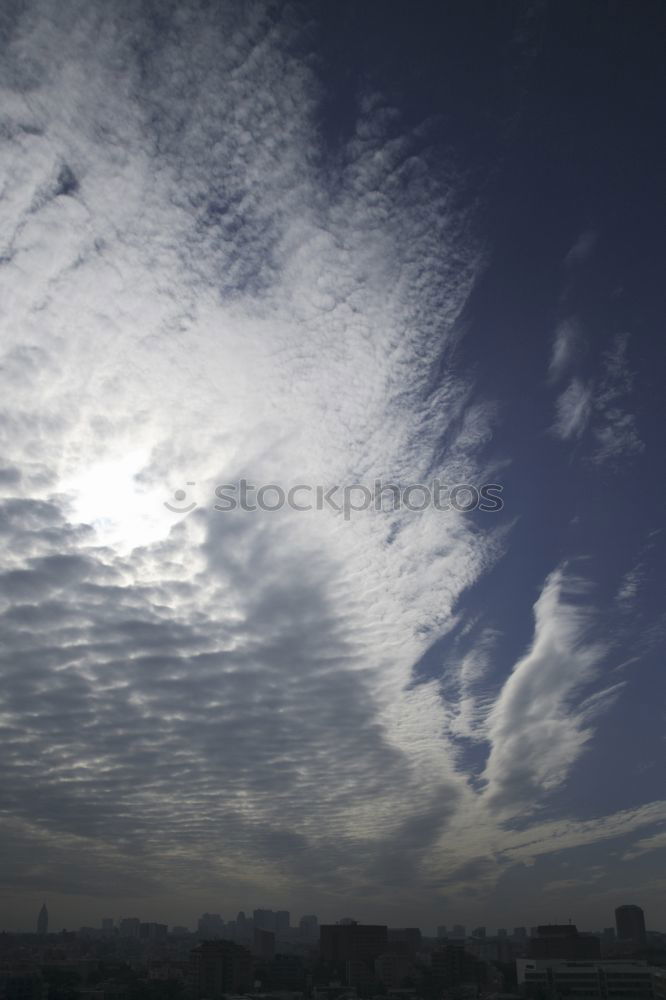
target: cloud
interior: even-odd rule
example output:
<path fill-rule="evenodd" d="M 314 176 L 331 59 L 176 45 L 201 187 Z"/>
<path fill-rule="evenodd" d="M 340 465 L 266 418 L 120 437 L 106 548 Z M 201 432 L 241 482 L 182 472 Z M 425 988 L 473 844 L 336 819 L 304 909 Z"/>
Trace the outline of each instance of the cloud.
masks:
<path fill-rule="evenodd" d="M 580 325 L 573 316 L 564 320 L 558 325 L 553 339 L 552 352 L 549 368 L 549 376 L 551 381 L 558 381 L 574 361 L 582 335 Z"/>
<path fill-rule="evenodd" d="M 442 689 L 447 718 L 447 731 L 454 740 L 462 739 L 484 743 L 487 739 L 486 722 L 497 692 L 488 684 L 488 676 L 492 668 L 492 660 L 500 633 L 496 628 L 480 627 L 478 621 L 469 623 L 458 637 L 451 655 L 447 657 L 446 670 L 442 680 Z"/>
<path fill-rule="evenodd" d="M 666 831 L 661 831 L 649 837 L 638 839 L 624 855 L 624 860 L 632 860 L 650 852 L 660 850 L 666 849 Z"/>
<path fill-rule="evenodd" d="M 456 827 L 455 834 L 466 838 L 469 853 L 486 850 L 486 856 L 492 853 L 501 860 L 501 870 L 509 870 L 516 864 L 534 866 L 539 859 L 565 856 L 575 858 L 574 854 L 566 854 L 587 847 L 595 847 L 595 857 L 601 858 L 604 844 L 613 849 L 615 843 L 646 827 L 662 826 L 666 815 L 666 802 L 662 800 L 648 803 L 637 808 L 623 810 L 603 816 L 599 815 L 586 819 L 565 816 L 513 826 L 507 825 L 500 829 L 477 822 L 473 825 Z"/>
<path fill-rule="evenodd" d="M 616 602 L 621 609 L 628 612 L 634 607 L 639 590 L 644 581 L 645 573 L 644 567 L 639 563 L 625 575 L 617 592 L 616 597 Z"/>
<path fill-rule="evenodd" d="M 0 714 L 7 752 L 4 788 L 16 856 L 6 885 L 18 894 L 40 884 L 83 893 L 124 891 L 140 870 L 145 894 L 164 886 L 184 897 L 222 883 L 240 895 L 318 892 L 337 899 L 362 884 L 368 894 L 409 893 L 428 877 L 428 857 L 464 795 L 442 732 L 442 702 L 432 685 L 408 691 L 412 666 L 430 640 L 451 626 L 455 601 L 501 554 L 503 540 L 460 515 L 364 513 L 348 524 L 329 513 L 218 514 L 208 500 L 219 481 L 339 483 L 382 477 L 405 483 L 436 474 L 481 475 L 493 413 L 451 361 L 458 321 L 481 267 L 482 250 L 456 201 L 454 181 L 431 170 L 423 135 L 406 132 L 395 109 L 378 93 L 359 99 L 357 127 L 335 162 L 323 164 L 315 113 L 319 88 L 305 31 L 289 16 L 273 17 L 262 4 L 201 9 L 166 5 L 160 29 L 149 14 L 73 2 L 29 5 L 16 23 L 3 77 L 6 116 L 3 292 L 3 411 L 0 429 L 9 469 L 0 522 L 11 534 L 0 576 L 4 685 Z M 199 506 L 186 520 L 175 517 L 162 504 L 187 482 Z M 41 851 L 42 867 L 26 866 L 21 837 Z"/>
<path fill-rule="evenodd" d="M 577 438 L 581 436 L 588 423 L 592 407 L 592 389 L 575 376 L 567 387 L 558 398 L 556 405 L 556 418 L 554 426 L 554 431 L 557 436 L 565 440 L 573 437 Z"/>
<path fill-rule="evenodd" d="M 644 444 L 640 437 L 635 415 L 625 408 L 624 400 L 631 394 L 635 374 L 629 368 L 627 357 L 628 335 L 618 335 L 604 354 L 602 375 L 595 396 L 596 424 L 593 432 L 598 443 L 592 460 L 597 464 L 611 462 L 638 454 L 644 450 Z"/>
<path fill-rule="evenodd" d="M 591 737 L 590 721 L 601 706 L 594 699 L 580 701 L 581 693 L 596 675 L 606 647 L 590 637 L 591 615 L 580 602 L 587 592 L 586 584 L 561 567 L 549 576 L 534 607 L 535 627 L 531 649 L 514 667 L 493 708 L 487 725 L 491 748 L 484 775 L 488 800 L 498 809 L 528 808 L 537 804 L 547 792 L 561 784 Z"/>
<path fill-rule="evenodd" d="M 331 914 L 354 894 L 370 907 L 414 905 L 438 892 L 484 892 L 524 859 L 648 824 L 648 813 L 581 824 L 574 818 L 512 830 L 502 822 L 564 781 L 610 692 L 591 694 L 603 649 L 587 634 L 586 593 L 564 568 L 548 577 L 535 608 L 535 640 L 499 692 L 490 680 L 499 633 L 480 619 L 440 676 L 414 687 L 411 667 L 458 622 L 460 598 L 495 564 L 507 545 L 507 530 L 457 514 L 363 512 L 348 522 L 327 512 L 219 513 L 211 507 L 215 484 L 236 481 L 333 484 L 357 481 L 482 480 L 497 415 L 455 356 L 462 316 L 483 267 L 485 251 L 459 198 L 455 169 L 432 159 L 427 126 L 411 132 L 390 100 L 372 90 L 359 97 L 349 139 L 330 154 L 321 140 L 318 106 L 321 90 L 311 26 L 289 7 L 277 12 L 263 4 L 161 5 L 160 9 L 66 2 L 26 4 L 12 29 L 3 64 L 2 335 L 2 471 L 0 595 L 4 825 L 8 848 L 3 884 L 14 900 L 36 890 L 120 899 L 166 895 L 193 902 L 213 891 L 246 906 L 249 899 L 317 900 Z M 592 417 L 591 387 L 575 377 L 561 397 L 560 432 L 574 439 Z M 490 748 L 483 791 L 474 788 L 459 745 L 462 738 Z M 573 365 L 574 342 L 560 331 L 552 354 L 559 379 Z M 163 503 L 185 485 L 198 506 L 187 518 L 170 514 Z M 603 413 L 614 427 L 618 366 L 602 385 Z"/>
<path fill-rule="evenodd" d="M 572 892 L 580 895 L 581 888 L 585 885 L 592 885 L 601 876 L 597 876 L 593 878 L 584 880 L 578 879 L 569 879 L 555 880 L 544 885 L 542 891 L 546 893 L 555 893 Z"/>
<path fill-rule="evenodd" d="M 556 400 L 556 414 L 553 431 L 561 440 L 580 439 L 588 431 L 593 443 L 590 459 L 594 465 L 613 464 L 641 453 L 645 448 L 639 434 L 636 416 L 627 407 L 627 399 L 632 392 L 634 377 L 627 360 L 628 336 L 620 335 L 613 339 L 611 346 L 602 354 L 600 375 L 585 381 L 576 374 Z M 550 368 L 551 378 L 556 381 L 571 363 L 576 335 L 566 325 L 556 333 Z"/>
<path fill-rule="evenodd" d="M 581 233 L 565 256 L 565 265 L 569 268 L 573 269 L 580 266 L 592 256 L 596 248 L 598 240 L 598 235 L 595 231 L 590 229 Z"/>

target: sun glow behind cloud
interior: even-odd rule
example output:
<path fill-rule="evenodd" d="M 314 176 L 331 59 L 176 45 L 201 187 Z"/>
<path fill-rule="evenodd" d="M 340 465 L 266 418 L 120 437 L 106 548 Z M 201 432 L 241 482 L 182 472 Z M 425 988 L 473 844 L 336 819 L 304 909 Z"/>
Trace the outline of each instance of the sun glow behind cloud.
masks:
<path fill-rule="evenodd" d="M 138 450 L 121 456 L 94 462 L 70 478 L 61 480 L 57 488 L 64 493 L 68 501 L 68 509 L 73 520 L 92 525 L 101 544 L 110 544 L 125 554 L 136 546 L 149 544 L 166 537 L 173 526 L 173 515 L 164 510 L 162 499 L 165 490 L 157 488 L 145 490 L 138 477 L 147 464 L 147 452 Z"/>

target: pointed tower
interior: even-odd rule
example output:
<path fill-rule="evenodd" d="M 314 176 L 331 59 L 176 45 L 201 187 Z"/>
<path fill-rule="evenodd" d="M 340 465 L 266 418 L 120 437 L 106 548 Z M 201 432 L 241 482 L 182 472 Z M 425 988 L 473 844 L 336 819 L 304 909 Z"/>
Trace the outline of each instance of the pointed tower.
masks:
<path fill-rule="evenodd" d="M 48 931 L 48 911 L 44 902 L 39 913 L 37 921 L 37 933 L 42 936 L 46 935 Z"/>

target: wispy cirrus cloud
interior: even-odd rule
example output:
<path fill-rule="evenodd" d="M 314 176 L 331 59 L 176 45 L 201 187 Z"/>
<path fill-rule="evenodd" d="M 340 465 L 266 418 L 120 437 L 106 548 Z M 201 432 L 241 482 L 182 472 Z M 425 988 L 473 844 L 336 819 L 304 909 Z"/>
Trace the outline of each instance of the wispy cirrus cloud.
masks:
<path fill-rule="evenodd" d="M 642 838 L 636 841 L 624 855 L 624 860 L 632 860 L 650 852 L 660 850 L 666 849 L 666 831 L 663 830 L 648 837 Z"/>
<path fill-rule="evenodd" d="M 597 444 L 592 460 L 597 464 L 614 461 L 637 454 L 644 450 L 644 444 L 639 434 L 636 417 L 627 407 L 626 401 L 632 390 L 635 376 L 628 364 L 627 353 L 629 339 L 627 335 L 618 335 L 604 354 L 603 359 L 603 369 L 595 396 L 595 406 L 597 421 L 593 431 Z"/>
<path fill-rule="evenodd" d="M 625 611 L 630 611 L 635 604 L 640 587 L 644 580 L 645 571 L 642 565 L 638 564 L 626 573 L 616 594 L 616 601 L 619 607 Z"/>
<path fill-rule="evenodd" d="M 587 426 L 592 411 L 593 391 L 591 387 L 575 376 L 558 398 L 556 404 L 556 417 L 554 428 L 556 435 L 564 440 L 581 437 Z"/>
<path fill-rule="evenodd" d="M 628 335 L 617 335 L 602 356 L 599 374 L 586 380 L 575 374 L 556 400 L 556 413 L 552 431 L 563 440 L 577 440 L 587 433 L 590 438 L 590 460 L 596 465 L 617 463 L 621 458 L 631 458 L 644 450 L 644 444 L 639 434 L 636 415 L 627 407 L 633 386 L 634 377 L 627 360 Z M 552 381 L 557 381 L 570 366 L 574 355 L 573 344 L 578 337 L 573 328 L 566 324 L 556 332 L 549 372 Z"/>
<path fill-rule="evenodd" d="M 554 382 L 560 379 L 571 366 L 575 360 L 582 337 L 581 327 L 575 317 L 568 317 L 557 326 L 553 340 L 551 357 L 549 367 L 549 379 Z"/>
<path fill-rule="evenodd" d="M 577 268 L 586 261 L 594 254 L 598 240 L 598 233 L 592 229 L 582 231 L 565 256 L 565 265 L 569 268 Z"/>

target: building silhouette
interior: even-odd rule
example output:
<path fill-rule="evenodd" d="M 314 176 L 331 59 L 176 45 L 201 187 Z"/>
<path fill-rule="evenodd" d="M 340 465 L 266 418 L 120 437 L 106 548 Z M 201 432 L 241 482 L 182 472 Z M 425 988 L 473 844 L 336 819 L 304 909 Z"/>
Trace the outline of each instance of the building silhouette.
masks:
<path fill-rule="evenodd" d="M 138 939 L 140 936 L 140 926 L 141 922 L 138 917 L 129 917 L 120 919 L 119 928 L 119 935 L 123 938 L 127 938 Z"/>
<path fill-rule="evenodd" d="M 270 909 L 258 908 L 253 911 L 253 922 L 255 927 L 265 930 L 274 932 L 277 928 L 275 912 Z"/>
<path fill-rule="evenodd" d="M 467 951 L 463 942 L 453 942 L 449 941 L 431 953 L 431 970 L 434 983 L 438 991 L 460 987 L 464 984 L 472 985 L 477 988 L 484 984 L 486 976 L 486 965 Z"/>
<path fill-rule="evenodd" d="M 612 953 L 616 942 L 616 931 L 615 927 L 608 927 L 603 929 L 601 937 L 601 947 L 602 955 L 606 956 Z"/>
<path fill-rule="evenodd" d="M 141 922 L 139 929 L 139 938 L 143 940 L 148 940 L 152 941 L 159 940 L 167 940 L 168 925 L 154 922 Z"/>
<path fill-rule="evenodd" d="M 253 932 L 253 951 L 254 955 L 263 960 L 271 960 L 275 955 L 275 932 L 259 927 L 254 927 Z"/>
<path fill-rule="evenodd" d="M 376 977 L 386 988 L 399 989 L 409 977 L 412 970 L 412 957 L 406 953 L 397 953 L 390 951 L 376 958 L 374 967 Z"/>
<path fill-rule="evenodd" d="M 220 914 L 206 912 L 198 919 L 198 933 L 201 938 L 209 940 L 218 939 L 222 938 L 225 933 L 225 923 Z"/>
<path fill-rule="evenodd" d="M 599 938 L 591 934 L 580 933 L 575 925 L 570 924 L 562 925 L 541 925 L 536 928 L 537 934 L 531 937 L 528 944 L 527 957 L 533 959 L 550 960 L 554 959 L 569 960 L 591 960 L 600 958 L 600 942 Z"/>
<path fill-rule="evenodd" d="M 46 996 L 48 987 L 40 972 L 35 969 L 7 968 L 1 967 L 0 972 L 0 997 L 9 1000 L 40 1000 Z"/>
<path fill-rule="evenodd" d="M 48 911 L 44 902 L 38 915 L 37 922 L 37 933 L 40 935 L 46 935 L 48 932 Z"/>
<path fill-rule="evenodd" d="M 319 929 L 318 917 L 313 914 L 308 914 L 301 917 L 299 925 L 299 929 L 301 937 L 312 940 L 318 939 Z"/>
<path fill-rule="evenodd" d="M 336 966 L 347 986 L 364 987 L 375 978 L 375 960 L 387 952 L 388 936 L 388 929 L 386 925 L 365 925 L 352 922 L 333 925 L 320 925 L 320 955 L 322 960 Z"/>
<path fill-rule="evenodd" d="M 421 948 L 422 940 L 421 932 L 419 928 L 411 928 L 389 928 L 387 934 L 389 945 L 389 951 L 394 954 L 403 954 L 416 955 Z"/>
<path fill-rule="evenodd" d="M 549 997 L 611 998 L 615 1000 L 652 1000 L 656 995 L 653 988 L 653 969 L 641 961 L 604 961 L 600 959 L 585 961 L 568 961 L 560 959 L 526 959 L 516 960 L 517 981 L 520 993 L 527 997 Z"/>
<path fill-rule="evenodd" d="M 640 906 L 626 904 L 615 909 L 615 914 L 617 937 L 620 942 L 629 942 L 639 947 L 644 947 L 647 943 L 644 913 Z"/>
<path fill-rule="evenodd" d="M 195 994 L 197 998 L 207 998 L 207 1000 L 219 1000 L 227 994 L 238 994 L 247 992 L 252 987 L 252 956 L 245 948 L 230 941 L 204 941 L 191 953 L 195 972 Z"/>

